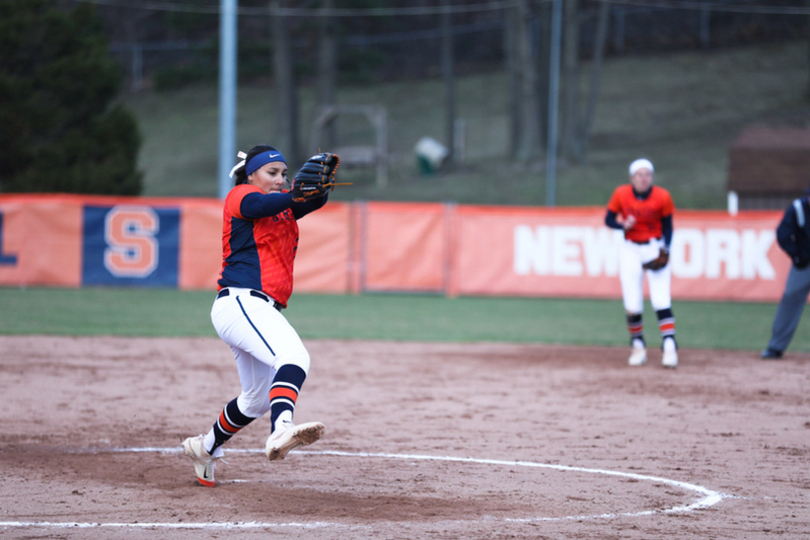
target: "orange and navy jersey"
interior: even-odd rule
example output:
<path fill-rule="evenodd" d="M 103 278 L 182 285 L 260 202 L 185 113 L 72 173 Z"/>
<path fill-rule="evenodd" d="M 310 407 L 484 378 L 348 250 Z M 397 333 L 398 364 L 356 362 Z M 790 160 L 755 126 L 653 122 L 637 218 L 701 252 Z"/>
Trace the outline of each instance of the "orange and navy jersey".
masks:
<path fill-rule="evenodd" d="M 262 291 L 286 307 L 293 288 L 293 265 L 299 241 L 299 230 L 295 215 L 289 205 L 278 213 L 264 217 L 244 216 L 242 203 L 246 196 L 256 193 L 262 195 L 262 191 L 257 187 L 249 184 L 241 184 L 233 188 L 226 197 L 224 206 L 222 243 L 223 251 L 223 263 L 217 289 L 228 287 L 248 288 Z"/>
<path fill-rule="evenodd" d="M 625 231 L 625 238 L 635 242 L 644 242 L 662 237 L 662 219 L 673 216 L 675 209 L 670 193 L 666 189 L 653 185 L 647 198 L 641 199 L 636 197 L 631 183 L 618 186 L 612 195 L 607 207 L 609 211 L 624 219 L 631 215 L 635 216 L 636 222 L 633 228 Z"/>

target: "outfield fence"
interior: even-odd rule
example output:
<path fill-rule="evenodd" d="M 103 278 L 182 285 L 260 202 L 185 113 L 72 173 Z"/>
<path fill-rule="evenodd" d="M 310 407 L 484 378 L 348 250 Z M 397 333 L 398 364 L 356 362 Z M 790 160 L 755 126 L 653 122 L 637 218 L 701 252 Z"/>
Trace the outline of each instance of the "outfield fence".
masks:
<path fill-rule="evenodd" d="M 546 297 L 619 298 L 618 260 L 622 234 L 603 225 L 604 208 L 550 208 L 482 206 L 428 203 L 332 202 L 299 222 L 300 240 L 295 266 L 296 292 L 333 293 L 387 292 Z M 222 262 L 222 202 L 216 199 L 111 197 L 67 195 L 1 195 L 0 200 L 0 286 L 124 286 L 214 290 Z M 677 211 L 671 254 L 673 298 L 699 300 L 778 301 L 791 263 L 776 244 L 775 231 L 782 212 L 768 211 L 743 211 L 734 216 L 718 211 Z"/>

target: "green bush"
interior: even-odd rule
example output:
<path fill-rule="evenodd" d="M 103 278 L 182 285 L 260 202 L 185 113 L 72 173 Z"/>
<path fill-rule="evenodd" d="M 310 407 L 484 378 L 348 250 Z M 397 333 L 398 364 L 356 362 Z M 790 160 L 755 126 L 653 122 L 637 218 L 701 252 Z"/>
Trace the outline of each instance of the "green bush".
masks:
<path fill-rule="evenodd" d="M 112 105 L 121 83 L 121 70 L 109 58 L 104 31 L 93 7 L 85 4 L 69 11 L 59 9 L 55 0 L 0 0 L 0 127 L 0 192 L 61 192 L 134 195 L 141 192 L 141 174 L 135 169 L 141 141 L 135 117 L 122 107 Z"/>

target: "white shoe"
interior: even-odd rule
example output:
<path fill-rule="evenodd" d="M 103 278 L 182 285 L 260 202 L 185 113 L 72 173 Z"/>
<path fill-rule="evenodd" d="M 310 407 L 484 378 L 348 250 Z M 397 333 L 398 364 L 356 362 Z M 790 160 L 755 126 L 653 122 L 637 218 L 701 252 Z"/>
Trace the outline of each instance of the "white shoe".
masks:
<path fill-rule="evenodd" d="M 662 363 L 663 367 L 673 369 L 677 367 L 678 363 L 678 355 L 677 350 L 673 349 L 674 350 L 664 350 L 662 356 Z"/>
<path fill-rule="evenodd" d="M 662 349 L 662 363 L 663 367 L 673 369 L 677 367 L 678 361 L 677 345 L 673 337 L 668 337 L 663 340 Z"/>
<path fill-rule="evenodd" d="M 644 365 L 647 361 L 647 355 L 646 348 L 633 347 L 632 352 L 628 360 L 628 364 L 631 366 L 639 366 Z"/>
<path fill-rule="evenodd" d="M 200 484 L 207 487 L 214 487 L 216 484 L 214 476 L 214 472 L 216 460 L 223 456 L 223 452 L 221 448 L 217 448 L 211 456 L 204 448 L 204 434 L 199 436 L 187 438 L 182 443 L 184 454 L 193 460 L 195 473 Z"/>
<path fill-rule="evenodd" d="M 301 446 L 312 444 L 319 440 L 325 431 L 324 425 L 319 422 L 312 422 L 306 423 L 296 426 L 290 422 L 282 422 L 267 439 L 265 453 L 270 461 L 284 459 L 287 453 L 294 448 Z"/>

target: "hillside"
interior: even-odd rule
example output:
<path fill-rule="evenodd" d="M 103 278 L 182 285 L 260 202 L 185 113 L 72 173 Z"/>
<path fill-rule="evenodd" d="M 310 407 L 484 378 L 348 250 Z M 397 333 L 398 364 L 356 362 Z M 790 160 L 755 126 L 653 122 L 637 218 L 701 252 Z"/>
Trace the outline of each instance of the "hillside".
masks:
<path fill-rule="evenodd" d="M 557 205 L 603 205 L 617 183 L 626 181 L 626 164 L 642 154 L 656 164 L 658 183 L 670 189 L 679 208 L 724 208 L 728 147 L 746 123 L 756 122 L 810 124 L 807 101 L 808 69 L 807 42 L 799 41 L 706 52 L 691 52 L 606 59 L 590 154 L 582 165 L 561 164 L 557 186 Z M 366 87 L 340 87 L 338 102 L 345 104 L 381 104 L 389 113 L 389 146 L 392 156 L 388 188 L 376 188 L 371 170 L 342 169 L 342 178 L 356 183 L 335 193 L 335 198 L 501 204 L 545 204 L 545 163 L 528 169 L 514 166 L 507 158 L 507 83 L 502 73 L 488 73 L 459 79 L 457 115 L 465 120 L 465 157 L 455 171 L 429 176 L 420 175 L 412 148 L 422 135 L 443 139 L 443 88 L 440 80 L 423 80 Z M 171 92 L 146 91 L 123 98 L 139 118 L 144 140 L 139 164 L 145 175 L 145 196 L 217 196 L 217 87 L 197 86 Z M 238 147 L 273 141 L 273 88 L 264 82 L 238 88 Z M 371 144 L 372 134 L 362 123 L 348 118 L 338 125 L 342 145 Z M 301 89 L 302 140 L 308 141 L 314 106 L 314 88 Z M 581 81 L 583 98 L 589 83 L 585 64 Z"/>

